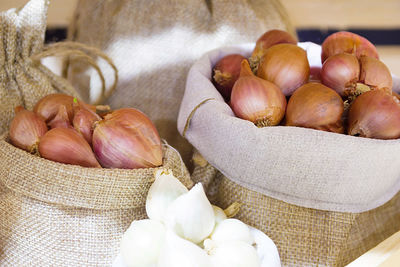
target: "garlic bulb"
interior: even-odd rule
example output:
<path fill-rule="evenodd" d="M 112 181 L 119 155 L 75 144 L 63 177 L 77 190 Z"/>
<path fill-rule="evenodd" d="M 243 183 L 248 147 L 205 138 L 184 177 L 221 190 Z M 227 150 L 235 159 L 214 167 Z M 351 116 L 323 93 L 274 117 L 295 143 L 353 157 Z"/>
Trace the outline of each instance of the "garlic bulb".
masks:
<path fill-rule="evenodd" d="M 208 252 L 211 258 L 212 266 L 215 267 L 261 267 L 261 263 L 255 248 L 247 243 L 240 241 L 228 241 L 230 242 L 219 243 L 211 248 Z"/>
<path fill-rule="evenodd" d="M 226 219 L 227 219 L 227 217 L 224 211 L 224 210 L 217 206 L 213 205 L 212 206 L 214 211 L 215 221 L 215 225 L 218 225 L 218 223 Z"/>
<path fill-rule="evenodd" d="M 198 183 L 187 193 L 180 196 L 169 206 L 165 215 L 165 221 L 167 228 L 171 229 L 179 236 L 195 243 L 199 243 L 211 234 L 214 228 L 215 220 L 214 211 L 204 192 L 202 185 Z"/>
<path fill-rule="evenodd" d="M 196 245 L 191 242 L 181 238 L 171 231 L 167 230 L 165 238 L 165 242 L 161 252 L 160 257 L 158 263 L 158 267 L 212 267 L 210 259 L 206 252 Z"/>
<path fill-rule="evenodd" d="M 157 170 L 155 173 L 155 182 L 151 186 L 148 193 L 146 201 L 146 212 L 149 218 L 155 220 L 163 221 L 165 213 L 169 205 L 178 197 L 183 194 L 188 192 L 188 190 L 178 179 L 173 176 L 172 170 Z"/>
<path fill-rule="evenodd" d="M 165 228 L 162 223 L 154 220 L 144 219 L 146 220 L 133 221 L 130 226 L 124 234 L 121 241 L 121 254 L 126 265 L 130 267 L 155 267 L 157 264 L 161 248 L 164 243 L 165 233 Z"/>
<path fill-rule="evenodd" d="M 254 243 L 254 239 L 252 235 L 248 226 L 239 220 L 235 219 L 227 219 L 220 222 L 216 227 L 211 235 L 211 239 L 217 243 L 235 241 L 241 241 L 251 245 Z"/>

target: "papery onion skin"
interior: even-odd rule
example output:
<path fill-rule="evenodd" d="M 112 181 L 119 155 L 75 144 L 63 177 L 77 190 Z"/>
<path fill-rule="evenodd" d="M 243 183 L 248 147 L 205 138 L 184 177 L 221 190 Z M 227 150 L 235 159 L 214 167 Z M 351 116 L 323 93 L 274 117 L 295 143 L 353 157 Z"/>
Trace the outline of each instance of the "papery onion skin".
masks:
<path fill-rule="evenodd" d="M 55 117 L 58 112 L 60 105 L 65 105 L 68 115 L 70 121 L 72 122 L 74 114 L 73 109 L 73 101 L 74 97 L 65 94 L 57 93 L 55 94 L 50 94 L 40 99 L 36 104 L 33 111 L 44 118 L 47 123 Z M 95 112 L 97 107 L 103 111 L 109 110 L 109 106 L 95 106 L 82 102 L 87 108 Z"/>
<path fill-rule="evenodd" d="M 241 75 L 233 87 L 231 98 L 231 106 L 236 116 L 243 119 L 253 122 L 257 127 L 261 127 L 278 125 L 284 116 L 286 107 L 286 99 L 282 92 L 275 84 L 254 76 L 247 61 L 242 61 L 242 70 Z"/>
<path fill-rule="evenodd" d="M 94 154 L 90 146 L 86 141 L 75 129 L 65 128 L 55 128 L 48 131 L 45 135 L 41 137 L 39 144 L 39 152 L 41 157 L 57 162 L 63 163 L 67 164 L 78 165 L 85 167 L 101 167 L 96 159 Z"/>
<path fill-rule="evenodd" d="M 224 97 L 225 101 L 229 101 L 230 99 L 232 88 L 234 84 L 239 77 L 240 73 L 241 63 L 245 58 L 245 57 L 239 54 L 231 54 L 224 57 L 217 62 L 213 69 L 213 83 L 217 89 L 221 94 Z"/>
<path fill-rule="evenodd" d="M 374 91 L 369 91 L 357 97 L 351 105 L 349 110 L 348 119 L 348 134 L 350 135 L 380 139 L 395 139 L 400 137 L 400 104 L 398 99 L 394 96 L 388 94 L 381 90 L 372 90 Z"/>
<path fill-rule="evenodd" d="M 345 97 L 353 94 L 356 89 L 358 80 L 360 75 L 360 66 L 356 56 L 346 53 L 342 53 L 330 57 L 325 61 L 322 67 L 321 73 L 321 77 L 322 83 L 330 88 L 334 89 L 340 96 Z"/>
<path fill-rule="evenodd" d="M 351 32 L 341 31 L 330 35 L 326 38 L 322 44 L 322 50 L 321 57 L 322 63 L 331 56 L 341 53 L 347 53 L 355 55 L 358 58 L 363 55 L 366 55 L 374 58 L 379 59 L 378 53 L 375 46 L 369 41 L 365 38 L 361 36 Z"/>
<path fill-rule="evenodd" d="M 123 108 L 106 115 L 104 119 L 96 123 L 92 139 L 92 146 L 98 160 L 103 167 L 112 168 L 134 169 L 139 168 L 150 168 L 162 165 L 162 150 L 160 137 L 154 125 L 148 117 L 137 109 L 131 108 Z"/>
<path fill-rule="evenodd" d="M 344 133 L 344 127 L 341 119 L 344 109 L 344 107 L 342 99 L 336 91 L 319 83 L 307 83 L 295 91 L 289 100 L 286 112 L 286 126 L 295 126 L 309 128 L 338 133 Z"/>
<path fill-rule="evenodd" d="M 288 32 L 276 29 L 265 32 L 263 35 L 262 34 L 256 42 L 256 45 L 249 60 L 251 68 L 253 69 L 257 69 L 260 60 L 268 49 L 273 46 L 278 44 L 287 43 L 296 45 L 297 41 L 295 37 L 294 37 L 290 34 Z"/>
<path fill-rule="evenodd" d="M 359 58 L 360 66 L 360 82 L 368 86 L 374 90 L 383 90 L 390 94 L 391 94 L 392 90 L 393 83 L 392 78 L 390 71 L 386 65 L 381 61 L 377 59 L 370 57 L 366 56 L 362 56 Z"/>
<path fill-rule="evenodd" d="M 257 72 L 257 76 L 275 84 L 280 88 L 285 96 L 289 96 L 299 87 L 308 81 L 310 73 L 310 68 L 306 52 L 304 49 L 292 44 L 277 44 L 268 49 L 262 58 Z"/>
<path fill-rule="evenodd" d="M 45 122 L 43 118 L 31 111 L 25 110 L 23 107 L 19 106 L 14 109 L 16 114 L 11 122 L 10 126 L 9 135 L 11 143 L 15 146 L 25 150 L 31 153 L 35 153 L 37 151 L 37 147 L 40 137 L 44 135 L 48 130 Z"/>
<path fill-rule="evenodd" d="M 65 105 L 59 105 L 58 113 L 56 115 L 52 120 L 48 122 L 48 124 L 49 128 L 53 129 L 54 128 L 72 128 L 71 122 L 70 122 L 67 109 Z"/>
<path fill-rule="evenodd" d="M 97 114 L 85 106 L 79 101 L 76 100 L 78 99 L 74 99 L 73 109 L 74 109 L 73 127 L 82 135 L 89 144 L 92 144 L 92 138 L 94 126 L 95 122 L 101 120 L 101 117 Z"/>

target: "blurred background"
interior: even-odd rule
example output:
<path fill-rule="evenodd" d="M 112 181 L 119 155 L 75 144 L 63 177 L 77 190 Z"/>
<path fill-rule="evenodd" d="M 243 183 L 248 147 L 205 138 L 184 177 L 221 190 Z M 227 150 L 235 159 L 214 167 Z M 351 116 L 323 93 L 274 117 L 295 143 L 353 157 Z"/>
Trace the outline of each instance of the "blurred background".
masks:
<path fill-rule="evenodd" d="M 376 0 L 281 0 L 282 4 L 285 6 L 292 21 L 297 30 L 300 41 L 312 41 L 316 43 L 321 43 L 326 36 L 333 32 L 340 30 L 348 30 L 359 34 L 369 39 L 372 43 L 376 44 L 382 61 L 386 64 L 395 75 L 400 76 L 400 0 L 386 0 L 382 1 Z M 50 6 L 48 20 L 48 24 L 47 41 L 57 41 L 65 38 L 66 31 L 66 27 L 71 19 L 76 4 L 78 0 L 52 0 Z M 1 11 L 14 7 L 22 6 L 28 0 L 0 0 L 0 9 Z"/>

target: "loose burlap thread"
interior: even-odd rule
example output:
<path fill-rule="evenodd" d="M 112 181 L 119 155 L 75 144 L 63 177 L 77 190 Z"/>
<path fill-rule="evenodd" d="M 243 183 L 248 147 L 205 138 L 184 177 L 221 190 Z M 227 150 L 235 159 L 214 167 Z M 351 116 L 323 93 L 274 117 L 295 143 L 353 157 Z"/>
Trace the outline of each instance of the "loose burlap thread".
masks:
<path fill-rule="evenodd" d="M 192 178 L 194 182 L 202 182 L 207 190 L 208 197 L 218 206 L 227 207 L 233 200 L 243 204 L 237 217 L 246 223 L 263 231 L 277 244 L 283 266 L 344 266 L 400 229 L 400 205 L 399 180 L 400 149 L 399 140 L 377 140 L 336 134 L 296 127 L 277 126 L 259 129 L 250 122 L 237 118 L 210 81 L 212 67 L 217 60 L 230 53 L 238 53 L 248 56 L 255 44 L 219 48 L 208 53 L 193 65 L 189 73 L 185 92 L 178 120 L 178 128 L 198 151 L 194 155 L 193 161 L 195 166 Z M 313 44 L 300 44 L 307 52 L 312 66 L 320 65 L 320 47 Z M 394 78 L 394 90 L 400 90 L 400 80 Z"/>
<path fill-rule="evenodd" d="M 110 266 L 119 251 L 119 242 L 122 235 L 132 221 L 145 218 L 145 201 L 148 189 L 153 181 L 155 168 L 132 170 L 91 168 L 56 163 L 30 154 L 13 146 L 8 141 L 6 132 L 0 138 L 0 266 Z M 14 107 L 21 105 L 30 110 L 41 97 L 53 93 L 65 93 L 79 98 L 73 86 L 65 79 L 56 75 L 39 62 L 41 58 L 49 56 L 68 56 L 92 67 L 102 83 L 100 93 L 93 102 L 102 102 L 114 89 L 118 79 L 118 72 L 110 58 L 98 49 L 82 44 L 71 42 L 59 43 L 43 46 L 48 0 L 31 0 L 21 9 L 13 9 L 0 14 L 0 132 L 7 131 L 10 120 L 14 117 Z M 187 187 L 192 186 L 189 174 L 178 152 L 164 143 L 163 148 L 163 164 L 160 168 L 172 169 L 173 173 Z M 112 75 L 105 77 L 99 66 L 98 57 L 111 67 Z M 110 76 L 113 81 L 107 85 Z"/>
<path fill-rule="evenodd" d="M 254 41 L 266 31 L 274 28 L 287 30 L 295 34 L 285 10 L 279 0 L 254 1 L 238 0 L 231 1 L 223 0 L 178 0 L 158 0 L 154 1 L 132 0 L 79 0 L 74 17 L 68 33 L 69 39 L 98 47 L 111 56 L 120 71 L 120 81 L 114 93 L 106 102 L 113 108 L 128 106 L 135 106 L 147 114 L 154 122 L 162 137 L 181 152 L 183 158 L 188 164 L 192 153 L 191 147 L 185 139 L 181 137 L 176 129 L 176 120 L 181 100 L 183 95 L 187 72 L 194 61 L 207 51 L 225 45 Z M 96 75 L 86 70 L 86 66 L 70 61 L 68 77 L 84 97 L 89 99 L 96 95 L 100 83 Z M 111 75 L 108 68 L 104 68 L 105 76 Z M 90 95 L 85 91 L 88 87 L 92 88 Z"/>

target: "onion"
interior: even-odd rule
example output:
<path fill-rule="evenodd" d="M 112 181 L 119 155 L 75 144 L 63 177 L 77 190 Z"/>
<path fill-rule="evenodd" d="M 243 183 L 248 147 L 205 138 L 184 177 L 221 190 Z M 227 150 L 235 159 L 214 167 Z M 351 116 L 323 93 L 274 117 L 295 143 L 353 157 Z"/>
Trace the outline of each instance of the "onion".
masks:
<path fill-rule="evenodd" d="M 73 129 L 67 128 L 54 128 L 49 131 L 43 136 L 41 138 L 39 144 L 39 152 L 41 157 L 57 162 L 63 163 L 67 164 L 78 165 L 85 167 L 100 167 L 100 165 L 96 159 L 91 148 L 82 136 Z"/>
<path fill-rule="evenodd" d="M 286 126 L 296 126 L 339 133 L 343 133 L 344 131 L 343 124 L 341 119 L 344 108 L 343 102 L 339 94 L 332 89 L 325 86 L 319 83 L 307 83 L 296 90 L 289 99 L 286 114 Z"/>
<path fill-rule="evenodd" d="M 89 144 L 92 144 L 92 138 L 93 130 L 95 122 L 101 120 L 101 117 L 91 110 L 89 109 L 79 101 L 75 98 L 74 99 L 73 107 L 74 111 L 73 126 L 85 139 Z"/>
<path fill-rule="evenodd" d="M 267 50 L 269 48 L 277 44 L 286 43 L 297 45 L 297 40 L 291 35 L 288 32 L 276 29 L 265 32 L 258 40 L 257 39 L 256 45 L 249 60 L 251 68 L 254 70 L 258 68 L 258 65 L 261 59 Z"/>
<path fill-rule="evenodd" d="M 381 90 L 374 90 L 365 93 L 357 97 L 351 105 L 349 110 L 348 119 L 348 134 L 350 135 L 381 139 L 395 139 L 400 137 L 400 103 L 397 98 Z"/>
<path fill-rule="evenodd" d="M 290 44 L 278 44 L 268 49 L 262 58 L 256 75 L 261 78 L 269 81 L 277 85 L 281 89 L 285 96 L 289 96 L 299 87 L 308 81 L 310 73 L 310 68 L 307 56 L 306 51 L 296 45 Z"/>
<path fill-rule="evenodd" d="M 248 63 L 247 60 L 243 60 L 242 63 L 241 73 L 239 78 L 233 88 L 231 98 L 231 106 L 235 114 L 240 118 L 251 121 L 258 127 L 278 125 L 284 116 L 286 105 L 286 98 L 278 87 L 272 83 L 255 76 L 252 72 Z"/>
<path fill-rule="evenodd" d="M 65 105 L 59 105 L 58 112 L 54 118 L 49 122 L 48 121 L 48 125 L 51 129 L 54 128 L 72 128 L 71 122 L 70 122 L 67 109 Z"/>
<path fill-rule="evenodd" d="M 36 113 L 45 119 L 46 123 L 50 121 L 55 117 L 59 110 L 59 105 L 65 105 L 67 112 L 69 120 L 72 122 L 74 114 L 73 109 L 73 101 L 74 97 L 68 95 L 62 94 L 51 94 L 44 97 L 37 102 L 33 110 Z M 98 111 L 105 112 L 111 109 L 106 105 L 101 105 L 95 106 L 87 104 L 82 101 L 79 101 L 89 109 L 94 112 Z"/>
<path fill-rule="evenodd" d="M 365 38 L 361 36 L 351 32 L 341 31 L 342 32 L 337 32 L 327 37 L 322 44 L 322 53 L 321 55 L 322 63 L 331 56 L 342 53 L 347 53 L 355 55 L 358 58 L 363 55 L 365 55 L 379 59 L 378 53 L 374 45 Z"/>
<path fill-rule="evenodd" d="M 325 61 L 322 67 L 321 74 L 321 79 L 323 84 L 333 89 L 343 97 L 345 97 L 353 94 L 356 89 L 359 78 L 360 72 L 360 67 L 357 58 L 353 55 L 345 53 L 341 53 L 330 57 Z"/>
<path fill-rule="evenodd" d="M 48 130 L 45 122 L 43 118 L 31 111 L 25 110 L 23 107 L 19 106 L 14 109 L 16 114 L 12 121 L 11 121 L 9 133 L 11 143 L 15 146 L 25 150 L 31 153 L 36 153 L 38 144 L 40 137 L 44 135 Z"/>
<path fill-rule="evenodd" d="M 219 91 L 226 101 L 230 100 L 232 88 L 234 84 L 238 78 L 240 74 L 241 62 L 246 58 L 239 54 L 232 54 L 224 57 L 218 61 L 213 69 L 213 82 L 218 91 Z"/>
<path fill-rule="evenodd" d="M 384 63 L 377 59 L 371 57 L 365 56 L 361 56 L 359 60 L 360 62 L 360 82 L 361 82 L 368 86 L 372 89 L 377 90 L 375 89 L 383 90 L 391 94 L 392 88 L 392 77 L 389 69 Z"/>
<path fill-rule="evenodd" d="M 115 111 L 110 114 L 106 115 L 104 119 L 96 123 L 92 139 L 92 143 L 95 154 L 101 165 L 108 168 L 122 168 L 127 169 L 156 167 L 162 165 L 162 154 L 161 141 L 158 133 L 155 127 L 149 118 L 144 114 L 138 110 L 133 108 L 124 108 Z"/>

